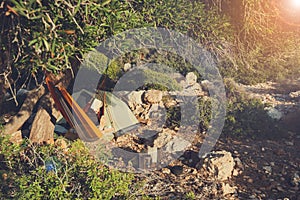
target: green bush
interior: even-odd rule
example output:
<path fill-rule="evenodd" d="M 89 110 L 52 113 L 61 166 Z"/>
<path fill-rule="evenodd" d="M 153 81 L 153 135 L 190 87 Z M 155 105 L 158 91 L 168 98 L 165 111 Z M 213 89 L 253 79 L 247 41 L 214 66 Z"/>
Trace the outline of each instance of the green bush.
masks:
<path fill-rule="evenodd" d="M 109 169 L 101 163 L 94 159 L 80 140 L 70 143 L 67 151 L 53 145 L 41 146 L 34 145 L 27 141 L 20 145 L 12 144 L 8 138 L 0 137 L 0 163 L 1 169 L 0 194 L 0 198 L 31 199 L 101 199 L 124 198 L 122 199 L 135 198 L 130 195 L 133 189 L 133 175 L 129 173 L 123 173 Z M 47 163 L 53 166 L 52 170 L 47 169 Z"/>
<path fill-rule="evenodd" d="M 11 0 L 6 0 L 3 7 L 0 11 L 0 18 L 3 23 L 1 41 L 1 52 L 9 51 L 14 63 L 19 68 L 29 68 L 33 71 L 43 69 L 55 71 L 71 67 L 70 59 L 76 56 L 82 58 L 83 54 L 97 46 L 99 42 L 114 34 L 125 30 L 143 25 L 138 13 L 133 12 L 129 4 L 124 1 L 111 0 L 105 1 L 89 1 L 85 0 L 81 1 L 62 1 L 58 0 L 52 1 L 37 1 L 27 0 L 23 1 Z M 10 7 L 15 12 L 9 12 Z"/>
<path fill-rule="evenodd" d="M 244 91 L 238 88 L 232 80 L 225 79 L 226 90 L 228 103 L 227 109 L 227 113 L 224 126 L 223 132 L 225 135 L 238 136 L 238 137 L 243 136 L 255 138 L 259 137 L 274 136 L 274 134 L 281 131 L 276 121 L 269 117 L 265 109 L 266 105 L 261 102 L 261 100 L 257 99 L 249 98 Z"/>

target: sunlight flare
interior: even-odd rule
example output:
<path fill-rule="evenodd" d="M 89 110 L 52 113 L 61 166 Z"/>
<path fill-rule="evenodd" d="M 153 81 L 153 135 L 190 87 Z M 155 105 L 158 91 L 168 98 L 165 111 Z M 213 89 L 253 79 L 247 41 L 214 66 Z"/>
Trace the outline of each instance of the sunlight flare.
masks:
<path fill-rule="evenodd" d="M 300 8 L 300 0 L 290 0 L 292 1 L 292 5 L 295 7 Z"/>

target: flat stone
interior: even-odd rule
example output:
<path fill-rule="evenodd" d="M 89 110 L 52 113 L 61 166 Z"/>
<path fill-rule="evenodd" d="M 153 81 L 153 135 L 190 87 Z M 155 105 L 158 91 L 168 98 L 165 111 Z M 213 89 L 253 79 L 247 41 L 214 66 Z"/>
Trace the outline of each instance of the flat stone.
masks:
<path fill-rule="evenodd" d="M 174 153 L 184 151 L 190 144 L 190 142 L 179 137 L 174 137 L 173 139 L 166 144 L 166 151 L 170 153 Z"/>

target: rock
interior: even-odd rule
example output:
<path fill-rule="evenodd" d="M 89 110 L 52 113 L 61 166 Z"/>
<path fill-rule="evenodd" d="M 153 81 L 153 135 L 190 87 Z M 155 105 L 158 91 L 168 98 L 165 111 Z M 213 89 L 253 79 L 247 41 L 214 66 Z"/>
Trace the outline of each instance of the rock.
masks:
<path fill-rule="evenodd" d="M 183 166 L 179 165 L 174 165 L 176 166 L 172 166 L 171 169 L 170 169 L 173 174 L 178 175 L 182 174 L 183 172 Z"/>
<path fill-rule="evenodd" d="M 235 166 L 234 160 L 230 152 L 224 151 L 225 150 L 221 151 L 218 151 L 211 153 L 209 159 L 208 157 L 204 159 L 204 163 L 207 167 L 206 168 L 207 172 L 216 178 L 217 180 L 224 181 L 230 178 L 234 169 L 234 164 Z"/>
<path fill-rule="evenodd" d="M 154 147 L 161 148 L 166 145 L 166 144 L 172 140 L 174 132 L 176 134 L 174 131 L 168 129 L 164 129 L 163 132 L 159 133 L 157 137 L 154 141 Z"/>
<path fill-rule="evenodd" d="M 209 90 L 213 85 L 210 81 L 206 80 L 202 80 L 204 81 L 201 81 L 201 84 L 202 90 L 208 92 Z"/>
<path fill-rule="evenodd" d="M 283 117 L 283 113 L 276 109 L 276 108 L 271 107 L 267 107 L 263 110 L 266 110 L 268 115 L 273 119 L 278 120 L 282 118 Z"/>
<path fill-rule="evenodd" d="M 291 185 L 295 187 L 299 186 L 300 184 L 300 177 L 298 173 L 296 172 L 292 175 L 291 180 Z"/>
<path fill-rule="evenodd" d="M 159 118 L 160 117 L 159 114 L 159 106 L 156 102 L 156 104 L 152 104 L 149 110 L 149 112 L 148 112 L 150 117 L 153 118 Z"/>
<path fill-rule="evenodd" d="M 45 88 L 42 86 L 38 88 L 40 89 L 33 90 L 28 92 L 27 96 L 19 111 L 17 115 L 12 117 L 5 126 L 4 129 L 4 133 L 5 135 L 10 134 L 12 134 L 19 130 L 31 115 L 34 107 L 40 98 L 45 92 Z"/>
<path fill-rule="evenodd" d="M 234 176 L 238 176 L 239 175 L 239 171 L 235 169 L 234 168 L 232 175 Z"/>
<path fill-rule="evenodd" d="M 128 105 L 131 109 L 135 109 L 136 107 L 137 106 L 143 104 L 142 100 L 142 96 L 144 93 L 144 91 L 142 90 L 140 91 L 132 91 L 132 92 L 128 94 Z"/>
<path fill-rule="evenodd" d="M 162 173 L 166 174 L 170 174 L 171 172 L 172 171 L 168 168 L 162 168 Z"/>
<path fill-rule="evenodd" d="M 152 147 L 148 146 L 147 153 L 149 155 L 150 155 L 152 163 L 157 163 L 158 161 L 158 154 L 157 147 Z"/>
<path fill-rule="evenodd" d="M 40 108 L 37 112 L 31 127 L 29 139 L 34 143 L 38 143 L 39 144 L 44 142 L 49 143 L 53 143 L 54 141 L 53 137 L 54 129 L 54 125 L 51 121 L 51 117 L 50 116 L 46 110 L 40 107 Z"/>
<path fill-rule="evenodd" d="M 300 97 L 300 91 L 297 91 L 289 93 L 289 97 L 293 98 L 297 98 Z"/>
<path fill-rule="evenodd" d="M 54 144 L 58 147 L 59 147 L 64 150 L 68 149 L 67 148 L 67 144 L 65 140 L 63 139 L 57 139 Z"/>
<path fill-rule="evenodd" d="M 123 69 L 125 72 L 129 70 L 131 68 L 131 64 L 129 63 L 125 63 Z"/>
<path fill-rule="evenodd" d="M 149 110 L 150 111 L 145 111 L 148 113 L 144 114 L 149 117 L 147 118 L 151 118 L 152 122 L 156 124 L 154 125 L 158 127 L 163 127 L 164 123 L 165 125 L 166 119 L 166 111 L 164 107 L 162 107 L 158 104 L 152 104 Z"/>
<path fill-rule="evenodd" d="M 190 72 L 186 74 L 186 79 L 187 85 L 191 86 L 189 85 L 195 85 L 193 84 L 197 83 L 197 77 L 194 72 Z"/>
<path fill-rule="evenodd" d="M 9 139 L 10 139 L 11 142 L 15 144 L 19 144 L 22 143 L 23 140 L 22 135 L 22 131 L 20 130 L 18 131 L 14 132 L 16 133 L 11 134 Z"/>
<path fill-rule="evenodd" d="M 248 178 L 250 179 L 247 179 L 248 184 L 249 183 L 253 183 L 254 182 L 252 178 Z"/>
<path fill-rule="evenodd" d="M 278 185 L 276 189 L 281 192 L 282 192 L 286 191 L 282 188 L 284 187 L 279 186 Z"/>
<path fill-rule="evenodd" d="M 231 186 L 227 183 L 222 183 L 222 189 L 223 195 L 232 194 L 236 192 L 237 187 L 233 187 Z"/>
<path fill-rule="evenodd" d="M 159 103 L 162 99 L 163 94 L 162 91 L 156 90 L 148 90 L 147 92 L 146 90 L 144 97 L 144 101 L 152 104 L 157 103 Z"/>
<path fill-rule="evenodd" d="M 235 158 L 234 159 L 236 167 L 240 169 L 244 169 L 244 167 L 240 159 L 240 158 L 237 157 Z"/>
<path fill-rule="evenodd" d="M 65 133 L 64 137 L 68 139 L 73 141 L 77 139 L 79 139 L 79 137 L 75 130 L 72 128 L 70 129 Z"/>
<path fill-rule="evenodd" d="M 264 169 L 266 174 L 271 174 L 272 172 L 272 167 L 270 166 L 263 166 L 263 170 Z"/>
<path fill-rule="evenodd" d="M 56 124 L 55 127 L 54 132 L 60 134 L 66 134 L 68 131 L 64 126 Z"/>
<path fill-rule="evenodd" d="M 294 143 L 291 141 L 285 141 L 285 144 L 289 146 L 294 146 Z"/>
<path fill-rule="evenodd" d="M 174 137 L 173 139 L 166 144 L 166 151 L 170 153 L 174 153 L 184 151 L 190 144 L 190 142 L 180 137 Z"/>

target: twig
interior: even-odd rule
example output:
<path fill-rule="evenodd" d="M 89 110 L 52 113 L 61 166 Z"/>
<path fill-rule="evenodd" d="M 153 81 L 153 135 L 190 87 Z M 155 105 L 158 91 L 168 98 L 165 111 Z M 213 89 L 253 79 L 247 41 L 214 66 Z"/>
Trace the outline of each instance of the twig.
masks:
<path fill-rule="evenodd" d="M 12 95 L 13 100 L 14 99 L 16 106 L 18 106 L 17 96 L 16 95 L 16 91 L 14 90 L 13 89 L 10 82 L 9 83 L 9 79 L 7 78 L 11 72 L 7 72 L 9 73 L 4 73 L 0 74 L 0 75 L 4 76 L 5 82 L 7 82 L 9 86 L 10 91 Z"/>

